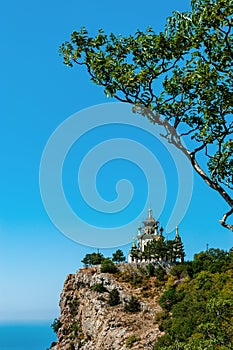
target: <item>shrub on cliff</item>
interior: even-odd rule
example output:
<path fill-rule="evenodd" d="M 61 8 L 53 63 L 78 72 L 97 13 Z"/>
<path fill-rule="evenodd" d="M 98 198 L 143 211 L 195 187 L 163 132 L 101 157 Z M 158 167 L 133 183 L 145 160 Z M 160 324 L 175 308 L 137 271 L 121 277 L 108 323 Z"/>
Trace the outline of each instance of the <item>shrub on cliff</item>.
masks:
<path fill-rule="evenodd" d="M 70 303 L 69 305 L 70 307 L 70 312 L 72 316 L 75 316 L 78 312 L 79 303 L 77 299 L 73 299 Z"/>
<path fill-rule="evenodd" d="M 177 302 L 177 298 L 176 289 L 173 285 L 172 287 L 168 289 L 164 292 L 162 296 L 159 300 L 159 303 L 161 307 L 165 310 L 170 311 L 173 305 Z"/>
<path fill-rule="evenodd" d="M 51 323 L 51 327 L 55 333 L 57 333 L 59 329 L 60 327 L 61 329 L 62 324 L 60 320 L 56 318 L 55 318 L 52 324 Z"/>
<path fill-rule="evenodd" d="M 155 269 L 154 274 L 156 276 L 157 280 L 161 282 L 164 281 L 166 274 L 166 273 L 165 269 L 161 266 L 160 265 Z"/>
<path fill-rule="evenodd" d="M 84 258 L 80 261 L 86 266 L 95 265 L 97 265 L 101 264 L 102 259 L 104 258 L 103 254 L 99 253 L 94 253 L 96 252 L 90 254 L 86 254 Z"/>
<path fill-rule="evenodd" d="M 139 300 L 134 296 L 132 296 L 129 301 L 126 302 L 124 307 L 124 311 L 133 313 L 135 312 L 139 312 L 141 308 L 141 306 Z"/>
<path fill-rule="evenodd" d="M 112 291 L 110 291 L 108 300 L 108 304 L 111 306 L 114 306 L 120 304 L 120 296 L 118 291 L 115 287 Z"/>
<path fill-rule="evenodd" d="M 155 275 L 155 268 L 153 264 L 151 263 L 149 263 L 146 267 L 147 272 L 150 277 Z"/>
<path fill-rule="evenodd" d="M 107 258 L 103 258 L 105 259 L 102 259 L 101 264 L 101 269 L 100 269 L 102 273 L 107 273 L 105 272 L 112 273 L 116 273 L 118 270 L 114 263 L 113 263 L 111 259 Z"/>
<path fill-rule="evenodd" d="M 104 283 L 97 283 L 92 286 L 92 290 L 97 292 L 102 293 L 107 291 L 103 284 Z"/>
<path fill-rule="evenodd" d="M 140 341 L 140 337 L 136 337 L 134 334 L 130 336 L 126 341 L 126 346 L 127 348 L 131 348 L 137 341 Z"/>

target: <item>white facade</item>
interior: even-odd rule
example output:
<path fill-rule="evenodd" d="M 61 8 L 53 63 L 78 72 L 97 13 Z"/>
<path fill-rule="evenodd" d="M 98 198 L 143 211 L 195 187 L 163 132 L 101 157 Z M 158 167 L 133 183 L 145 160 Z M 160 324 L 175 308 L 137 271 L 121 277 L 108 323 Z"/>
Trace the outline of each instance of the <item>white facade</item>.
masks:
<path fill-rule="evenodd" d="M 137 244 L 135 238 L 132 246 L 133 250 L 134 248 L 141 252 L 144 252 L 145 246 L 152 240 L 157 240 L 161 238 L 163 234 L 163 229 L 161 226 L 159 229 L 159 222 L 155 219 L 153 217 L 152 213 L 152 209 L 150 208 L 148 212 L 148 216 L 146 220 L 144 221 L 143 222 L 143 226 L 138 226 Z M 135 262 L 135 260 L 131 254 L 131 252 L 128 256 L 128 263 Z"/>

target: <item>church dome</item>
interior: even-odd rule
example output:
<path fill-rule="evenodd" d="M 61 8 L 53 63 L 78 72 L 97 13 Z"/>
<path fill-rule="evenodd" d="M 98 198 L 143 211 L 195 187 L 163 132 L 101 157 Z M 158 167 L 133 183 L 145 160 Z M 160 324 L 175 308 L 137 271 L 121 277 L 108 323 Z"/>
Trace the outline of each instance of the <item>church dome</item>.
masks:
<path fill-rule="evenodd" d="M 150 208 L 148 212 L 148 216 L 146 220 L 144 221 L 143 222 L 144 226 L 154 226 L 158 224 L 158 221 L 154 218 L 152 213 L 152 209 Z"/>

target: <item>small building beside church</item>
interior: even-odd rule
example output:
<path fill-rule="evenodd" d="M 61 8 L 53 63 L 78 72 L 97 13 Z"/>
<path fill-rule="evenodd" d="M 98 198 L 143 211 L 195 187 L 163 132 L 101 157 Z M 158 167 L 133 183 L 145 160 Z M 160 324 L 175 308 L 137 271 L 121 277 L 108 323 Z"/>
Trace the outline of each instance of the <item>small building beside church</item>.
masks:
<path fill-rule="evenodd" d="M 183 245 L 177 226 L 174 239 L 172 240 L 165 239 L 164 234 L 163 235 L 164 230 L 157 220 L 153 217 L 151 207 L 149 210 L 147 219 L 142 223 L 143 225 L 138 227 L 138 233 L 137 238 L 133 238 L 133 244 L 128 256 L 128 262 L 131 263 L 136 262 L 157 261 L 161 261 L 174 263 L 178 261 L 183 262 L 185 254 Z"/>

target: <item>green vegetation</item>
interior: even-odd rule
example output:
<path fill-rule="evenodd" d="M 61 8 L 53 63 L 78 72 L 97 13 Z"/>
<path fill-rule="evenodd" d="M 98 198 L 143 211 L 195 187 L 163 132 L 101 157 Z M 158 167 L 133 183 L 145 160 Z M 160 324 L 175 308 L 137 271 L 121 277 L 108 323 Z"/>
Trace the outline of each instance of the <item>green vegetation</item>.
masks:
<path fill-rule="evenodd" d="M 104 283 L 97 283 L 92 286 L 92 290 L 96 291 L 100 293 L 103 293 L 107 291 L 103 284 Z"/>
<path fill-rule="evenodd" d="M 101 295 L 100 296 L 99 295 L 97 299 L 100 301 L 105 302 L 106 300 L 106 298 Z"/>
<path fill-rule="evenodd" d="M 127 348 L 131 348 L 136 342 L 140 340 L 140 337 L 136 337 L 134 334 L 130 336 L 126 341 L 126 346 Z"/>
<path fill-rule="evenodd" d="M 163 282 L 165 279 L 166 274 L 167 276 L 165 269 L 161 266 L 160 265 L 155 269 L 154 274 L 155 277 L 156 275 L 157 280 L 161 282 Z"/>
<path fill-rule="evenodd" d="M 109 292 L 108 304 L 111 306 L 115 306 L 120 304 L 121 300 L 120 302 L 120 296 L 118 291 L 115 287 L 113 290 Z"/>
<path fill-rule="evenodd" d="M 126 259 L 122 250 L 118 249 L 119 250 L 115 250 L 117 251 L 111 255 L 113 255 L 112 261 L 118 263 L 124 262 Z"/>
<path fill-rule="evenodd" d="M 98 265 L 101 264 L 102 259 L 104 258 L 103 254 L 99 253 L 94 253 L 96 252 L 90 254 L 86 254 L 86 255 L 81 262 L 86 266 L 94 265 Z"/>
<path fill-rule="evenodd" d="M 148 274 L 150 277 L 155 276 L 155 270 L 156 270 L 154 265 L 150 263 L 146 266 L 146 267 Z"/>
<path fill-rule="evenodd" d="M 124 311 L 133 313 L 135 312 L 139 312 L 141 310 L 141 306 L 139 300 L 134 296 L 133 296 L 128 300 L 130 301 L 126 301 L 124 308 Z"/>
<path fill-rule="evenodd" d="M 69 330 L 70 330 L 71 333 L 72 331 L 72 336 L 75 337 L 81 332 L 80 325 L 81 324 L 77 321 L 75 322 L 71 325 Z"/>
<path fill-rule="evenodd" d="M 191 11 L 182 13 L 174 11 L 172 16 L 168 18 L 164 30 L 157 34 L 150 26 L 145 32 L 138 30 L 134 35 L 124 36 L 111 33 L 107 36 L 101 28 L 95 37 L 89 36 L 85 28 L 72 33 L 70 41 L 61 45 L 60 52 L 66 65 L 71 66 L 76 65 L 85 66 L 92 82 L 103 87 L 106 96 L 115 98 L 122 102 L 132 104 L 137 112 L 145 116 L 153 123 L 164 127 L 164 137 L 186 156 L 195 170 L 210 188 L 216 191 L 226 203 L 228 208 L 226 214 L 222 216 L 221 223 L 224 227 L 233 230 L 233 225 L 228 224 L 227 220 L 233 213 L 233 200 L 232 196 L 233 182 L 233 160 L 232 119 L 233 108 L 232 87 L 233 72 L 232 68 L 233 44 L 232 24 L 233 0 L 191 0 Z M 185 148 L 183 140 L 190 148 Z M 198 159 L 202 160 L 200 165 Z"/>
<path fill-rule="evenodd" d="M 77 349 L 74 344 L 75 341 L 75 344 L 78 340 L 78 349 L 81 348 L 82 341 L 84 340 L 84 335 L 80 326 L 80 322 L 78 321 L 73 321 L 75 322 L 71 324 L 67 331 L 67 334 L 69 334 L 68 338 L 69 338 L 71 345 L 72 343 L 74 347 L 72 348 Z"/>
<path fill-rule="evenodd" d="M 119 282 L 127 282 L 131 284 L 131 286 L 136 287 L 138 287 L 146 284 L 148 280 L 148 274 L 146 270 L 142 268 L 138 268 L 131 265 L 125 265 L 123 269 L 122 269 L 117 273 L 116 278 Z"/>
<path fill-rule="evenodd" d="M 167 275 L 166 271 L 162 266 L 158 265 L 153 265 L 151 262 L 146 265 L 140 266 L 135 266 L 131 264 L 125 264 L 117 273 L 115 277 L 119 282 L 125 282 L 129 283 L 134 288 L 142 287 L 142 291 L 144 296 L 149 296 L 151 288 L 156 287 L 160 288 L 165 284 L 167 279 Z"/>
<path fill-rule="evenodd" d="M 109 261 L 113 262 L 118 263 L 124 262 L 126 259 L 122 250 L 118 249 L 111 255 L 113 256 L 112 259 L 108 258 L 105 258 L 103 254 L 98 252 L 97 254 L 96 252 L 92 253 L 86 254 L 84 258 L 80 261 L 84 264 L 85 267 L 96 265 L 99 265 L 103 262 L 101 261 L 105 261 L 104 264 L 106 263 L 106 259 Z"/>
<path fill-rule="evenodd" d="M 116 273 L 118 270 L 116 266 L 112 261 L 112 260 L 108 258 L 103 258 L 101 262 L 101 266 L 100 271 L 103 273 Z"/>
<path fill-rule="evenodd" d="M 73 299 L 69 304 L 70 310 L 71 315 L 74 316 L 76 315 L 78 311 L 79 303 L 77 299 Z"/>
<path fill-rule="evenodd" d="M 139 260 L 144 260 L 148 261 L 155 260 L 160 261 L 158 260 L 166 261 L 174 263 L 176 263 L 178 258 L 180 261 L 184 261 L 185 252 L 184 251 L 184 247 L 182 242 L 180 236 L 178 236 L 173 240 L 165 240 L 163 236 L 161 235 L 159 240 L 153 240 L 147 243 L 144 249 L 144 252 L 139 251 L 138 248 L 133 247 L 131 250 L 131 256 Z"/>
<path fill-rule="evenodd" d="M 60 327 L 61 329 L 62 324 L 60 320 L 56 318 L 55 318 L 52 324 L 51 323 L 51 327 L 55 333 L 57 333 L 59 329 Z"/>
<path fill-rule="evenodd" d="M 228 349 L 232 349 L 233 338 L 233 254 L 231 250 L 228 252 L 218 249 L 210 249 L 209 251 L 196 254 L 192 262 L 185 263 L 174 266 L 170 273 L 175 278 L 182 279 L 181 283 L 170 284 L 160 299 L 159 302 L 164 311 L 160 321 L 160 330 L 164 331 L 165 335 L 158 339 L 153 350 L 193 350 L 216 349 L 224 350 Z"/>
<path fill-rule="evenodd" d="M 133 286 L 141 288 L 141 297 L 148 297 L 156 290 L 163 288 L 165 290 L 158 301 L 163 311 L 155 315 L 155 321 L 159 323 L 159 329 L 165 333 L 160 337 L 154 345 L 154 350 L 200 350 L 209 349 L 224 350 L 233 349 L 233 248 L 228 251 L 212 248 L 207 251 L 196 254 L 193 261 L 184 262 L 175 264 L 168 273 L 161 265 L 157 266 L 150 262 L 146 265 L 136 266 L 124 264 L 119 271 L 111 259 L 107 258 L 102 258 L 101 263 L 101 272 L 105 272 L 116 273 L 116 279 L 120 281 L 128 282 Z M 141 311 L 141 305 L 136 296 L 132 296 L 129 301 L 125 301 L 123 308 L 125 312 L 135 313 Z M 120 304 L 120 297 L 117 289 L 113 289 L 108 295 L 108 300 L 103 299 L 111 306 Z M 105 291 L 103 284 L 98 283 L 93 286 L 93 290 L 100 292 Z M 61 326 L 60 321 L 55 319 L 52 326 L 56 333 Z M 70 302 L 70 307 L 75 311 L 77 307 L 75 299 Z M 127 348 L 133 346 L 134 338 L 127 339 Z M 71 330 L 75 333 L 79 328 Z"/>

